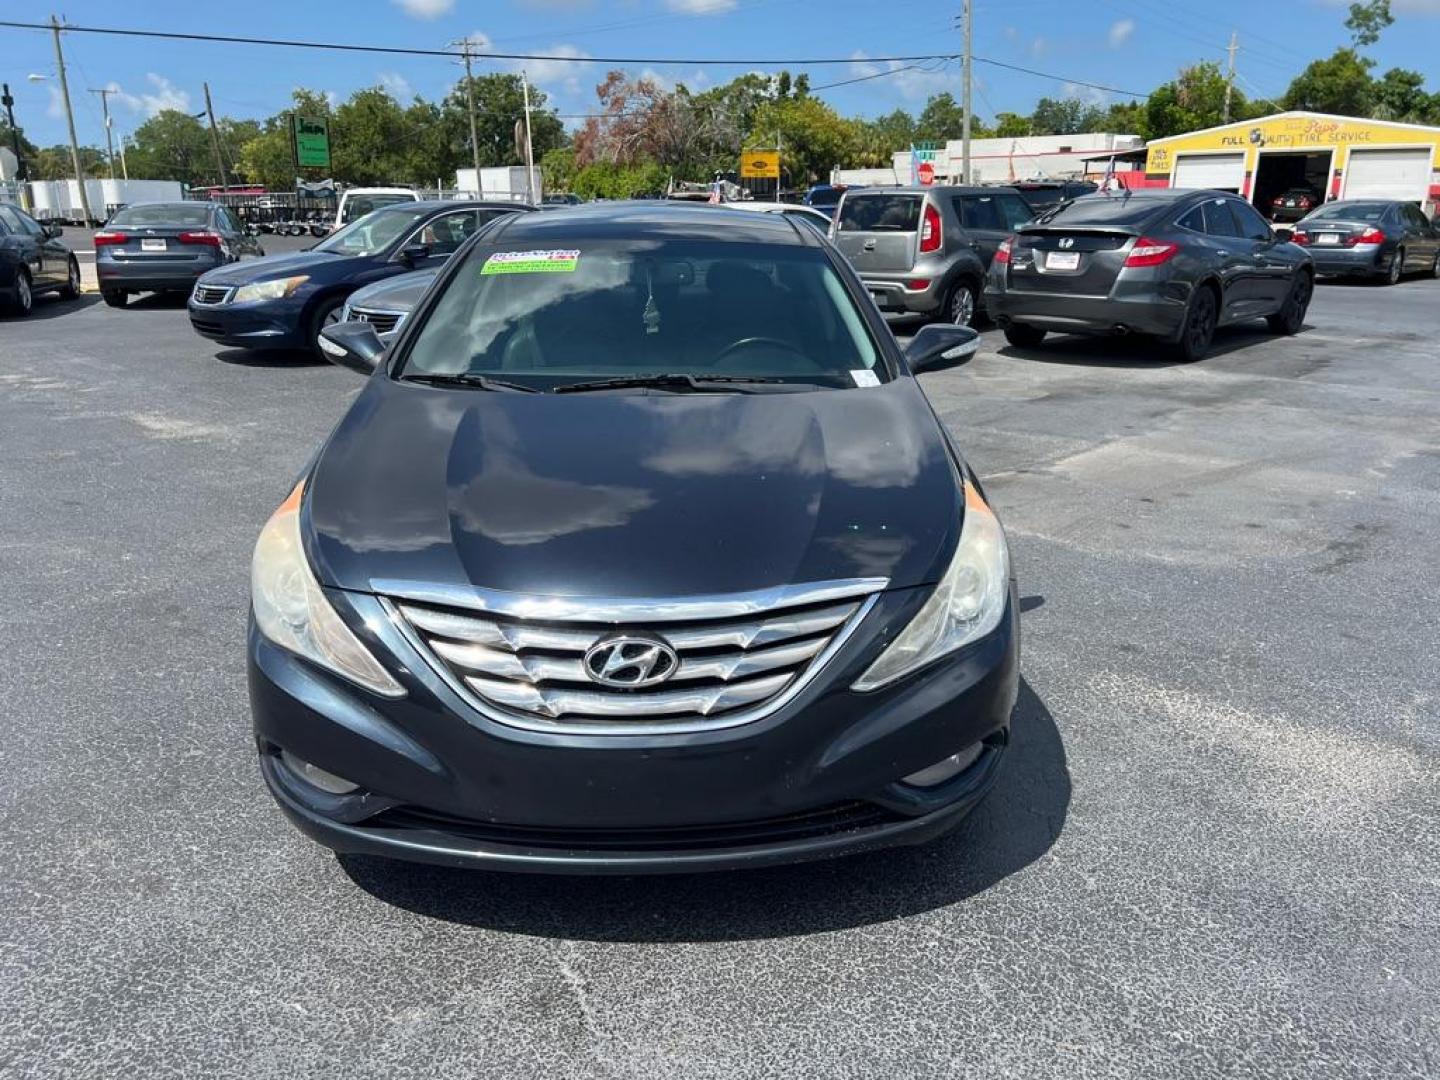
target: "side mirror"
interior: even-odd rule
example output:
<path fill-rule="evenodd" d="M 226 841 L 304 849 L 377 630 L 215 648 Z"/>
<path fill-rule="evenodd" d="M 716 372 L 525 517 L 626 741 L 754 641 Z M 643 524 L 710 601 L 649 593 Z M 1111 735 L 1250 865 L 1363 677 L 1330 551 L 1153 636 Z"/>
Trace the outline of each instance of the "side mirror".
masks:
<path fill-rule="evenodd" d="M 424 244 L 410 244 L 401 249 L 399 253 L 399 260 L 407 265 L 411 266 L 429 257 L 431 253 L 429 246 Z"/>
<path fill-rule="evenodd" d="M 959 325 L 934 323 L 924 326 L 913 337 L 905 349 L 906 360 L 912 372 L 916 373 L 948 366 L 947 362 L 957 362 L 971 357 L 979 350 L 980 334 L 973 329 Z"/>
<path fill-rule="evenodd" d="M 44 226 L 44 235 L 48 238 L 55 239 L 63 237 L 63 226 L 54 224 L 48 224 Z"/>
<path fill-rule="evenodd" d="M 385 354 L 385 347 L 372 325 L 363 321 L 353 320 L 329 324 L 320 332 L 319 345 L 323 353 L 335 364 L 366 375 L 373 374 Z"/>
<path fill-rule="evenodd" d="M 1289 228 L 1276 228 L 1274 231 L 1276 241 L 1280 243 L 1288 243 L 1293 239 L 1294 231 Z"/>

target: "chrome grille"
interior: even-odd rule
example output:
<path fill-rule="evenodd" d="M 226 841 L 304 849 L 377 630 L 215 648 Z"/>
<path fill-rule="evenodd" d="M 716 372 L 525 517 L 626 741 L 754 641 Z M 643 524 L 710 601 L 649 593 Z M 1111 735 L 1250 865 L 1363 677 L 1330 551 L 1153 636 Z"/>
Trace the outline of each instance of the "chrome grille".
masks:
<path fill-rule="evenodd" d="M 367 322 L 373 327 L 378 335 L 387 335 L 393 333 L 398 327 L 406 314 L 402 312 L 374 310 L 361 308 L 351 308 L 347 317 L 349 320 Z"/>
<path fill-rule="evenodd" d="M 480 592 L 449 598 L 424 589 L 417 595 L 382 588 L 396 623 L 448 684 L 477 709 L 494 720 L 534 730 L 683 732 L 729 727 L 757 720 L 783 705 L 816 675 L 869 609 L 886 582 L 884 578 L 801 585 L 751 594 L 657 601 L 550 600 Z M 606 685 L 586 668 L 586 655 L 593 647 L 621 635 L 659 640 L 673 649 L 678 661 L 664 682 L 639 689 Z"/>
<path fill-rule="evenodd" d="M 199 304 L 216 305 L 226 302 L 232 291 L 232 287 L 228 286 L 201 284 L 196 284 L 193 295 L 195 302 Z"/>

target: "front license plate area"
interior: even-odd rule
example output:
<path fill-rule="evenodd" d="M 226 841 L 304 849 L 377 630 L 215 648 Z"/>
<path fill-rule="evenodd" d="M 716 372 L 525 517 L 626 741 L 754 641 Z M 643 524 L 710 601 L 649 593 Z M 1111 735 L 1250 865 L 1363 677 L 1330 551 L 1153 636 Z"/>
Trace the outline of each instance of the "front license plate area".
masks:
<path fill-rule="evenodd" d="M 1073 270 L 1078 269 L 1080 257 L 1078 252 L 1048 252 L 1046 258 L 1046 270 Z"/>

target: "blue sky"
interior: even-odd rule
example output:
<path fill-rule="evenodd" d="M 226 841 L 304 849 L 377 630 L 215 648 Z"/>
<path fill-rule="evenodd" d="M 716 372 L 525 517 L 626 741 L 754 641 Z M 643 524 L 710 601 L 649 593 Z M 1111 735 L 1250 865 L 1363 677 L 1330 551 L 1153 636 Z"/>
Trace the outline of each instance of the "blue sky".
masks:
<path fill-rule="evenodd" d="M 885 70 L 867 57 L 958 50 L 954 0 L 675 0 L 313 0 L 204 6 L 177 0 L 67 0 L 63 17 L 72 24 L 287 37 L 434 49 L 468 35 L 501 51 L 547 54 L 551 58 L 523 64 L 564 115 L 594 109 L 594 89 L 606 66 L 579 62 L 585 56 L 749 58 L 843 57 L 847 64 L 810 69 L 815 86 Z M 1239 86 L 1252 97 L 1278 96 L 1304 63 L 1346 42 L 1344 0 L 1211 0 L 1203 7 L 1159 0 L 975 0 L 975 54 L 1060 75 L 1046 79 L 977 64 L 977 115 L 1029 111 L 1037 97 L 1074 95 L 1102 102 L 1113 97 L 1066 80 L 1083 80 L 1143 93 L 1197 59 L 1222 60 L 1231 29 L 1240 33 Z M 383 84 L 404 101 L 414 92 L 438 98 L 459 73 L 447 60 L 71 35 L 64 42 L 80 139 L 103 146 L 99 99 L 86 88 L 117 87 L 111 105 L 117 131 L 132 130 L 159 108 L 202 109 L 202 80 L 209 80 L 218 113 L 260 117 L 284 108 L 297 84 L 343 96 L 361 86 Z M 50 145 L 66 138 L 53 80 L 29 81 L 28 73 L 54 75 L 54 58 L 49 33 L 0 29 L 0 74 L 15 93 L 17 120 L 36 143 Z M 844 113 L 872 115 L 902 106 L 917 110 L 930 93 L 960 90 L 958 64 L 938 71 L 905 71 L 822 93 Z M 1397 22 L 1370 52 L 1382 69 L 1399 64 L 1433 75 L 1440 36 L 1440 0 L 1394 0 Z M 702 89 L 748 69 L 654 63 L 652 73 Z M 513 70 L 520 63 L 490 61 L 479 70 Z M 44 18 L 19 11 L 7 4 L 8 18 Z"/>

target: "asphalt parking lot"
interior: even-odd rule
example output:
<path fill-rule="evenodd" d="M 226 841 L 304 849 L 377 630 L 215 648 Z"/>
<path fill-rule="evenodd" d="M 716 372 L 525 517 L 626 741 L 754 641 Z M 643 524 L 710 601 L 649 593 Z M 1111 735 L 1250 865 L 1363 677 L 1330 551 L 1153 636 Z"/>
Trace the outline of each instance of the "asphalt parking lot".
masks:
<path fill-rule="evenodd" d="M 220 350 L 191 333 L 182 304 L 142 298 L 126 310 L 44 299 L 29 320 L 0 320 L 0 681 L 0 840 L 0 1074 L 11 1077 L 1019 1077 L 1436 1077 L 1440 1057 L 1440 280 L 1396 286 L 1322 285 L 1301 336 L 1223 330 L 1209 360 L 1177 367 L 1135 341 L 1012 350 L 993 329 L 971 362 L 922 379 L 1007 522 L 1024 600 L 1024 676 L 1007 771 L 987 802 L 953 834 L 929 847 L 726 877 L 535 879 L 336 859 L 289 828 L 263 789 L 250 744 L 243 657 L 250 549 L 259 528 L 360 385 L 352 374 L 307 360 Z"/>

